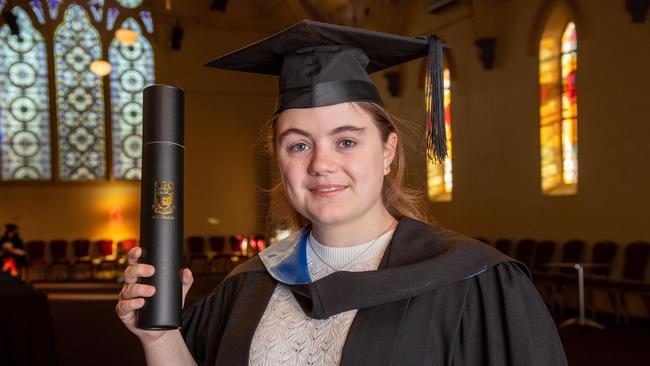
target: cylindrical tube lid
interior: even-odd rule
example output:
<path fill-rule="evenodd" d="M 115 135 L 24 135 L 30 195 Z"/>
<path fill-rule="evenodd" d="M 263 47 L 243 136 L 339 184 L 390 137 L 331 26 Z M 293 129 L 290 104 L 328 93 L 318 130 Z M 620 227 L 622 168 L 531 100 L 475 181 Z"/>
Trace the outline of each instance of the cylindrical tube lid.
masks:
<path fill-rule="evenodd" d="M 143 91 L 143 120 L 146 121 L 143 125 L 143 144 L 164 141 L 184 145 L 184 133 L 183 124 L 178 121 L 183 121 L 184 113 L 184 90 L 171 85 L 156 84 L 146 87 Z"/>

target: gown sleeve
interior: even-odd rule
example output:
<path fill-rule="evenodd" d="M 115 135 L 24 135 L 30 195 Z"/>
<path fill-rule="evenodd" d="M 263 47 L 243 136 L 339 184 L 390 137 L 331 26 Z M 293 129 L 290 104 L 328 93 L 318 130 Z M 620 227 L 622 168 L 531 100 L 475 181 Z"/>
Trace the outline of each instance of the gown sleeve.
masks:
<path fill-rule="evenodd" d="M 181 333 L 190 352 L 198 365 L 210 364 L 206 363 L 211 353 L 214 353 L 221 342 L 221 337 L 226 324 L 231 307 L 233 289 L 235 280 L 227 280 L 222 283 L 211 293 L 188 307 L 183 311 L 183 315 L 181 327 Z"/>
<path fill-rule="evenodd" d="M 555 323 L 530 279 L 527 271 L 523 265 L 513 262 L 503 262 L 474 277 L 470 281 L 457 339 L 453 351 L 453 366 L 494 366 L 498 365 L 535 366 L 568 365 Z"/>

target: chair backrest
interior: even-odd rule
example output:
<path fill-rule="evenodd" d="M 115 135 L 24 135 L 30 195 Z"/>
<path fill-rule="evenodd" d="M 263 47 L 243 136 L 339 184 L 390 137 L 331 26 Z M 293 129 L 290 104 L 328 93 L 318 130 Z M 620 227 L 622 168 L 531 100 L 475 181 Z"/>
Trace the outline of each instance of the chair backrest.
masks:
<path fill-rule="evenodd" d="M 562 262 L 571 263 L 577 263 L 581 261 L 583 255 L 584 249 L 586 245 L 584 241 L 575 239 L 574 240 L 570 240 L 563 245 L 562 250 Z M 575 270 L 571 268 L 564 268 L 560 271 L 567 273 L 575 273 Z"/>
<path fill-rule="evenodd" d="M 73 250 L 74 250 L 74 254 L 77 259 L 86 257 L 90 257 L 90 240 L 84 239 L 77 239 L 72 242 Z"/>
<path fill-rule="evenodd" d="M 544 266 L 552 260 L 555 249 L 557 245 L 554 241 L 545 240 L 536 243 L 535 247 L 535 251 L 533 265 L 533 270 L 537 272 L 548 272 L 549 268 Z"/>
<path fill-rule="evenodd" d="M 257 251 L 260 252 L 266 249 L 266 239 L 264 235 L 260 234 L 259 233 L 256 237 L 256 239 Z"/>
<path fill-rule="evenodd" d="M 257 236 L 254 234 L 250 234 L 247 239 L 248 245 L 247 249 L 249 253 L 250 252 L 256 252 L 258 251 L 257 246 Z"/>
<path fill-rule="evenodd" d="M 39 240 L 33 240 L 26 243 L 27 255 L 29 261 L 34 263 L 43 262 L 45 255 L 45 241 Z"/>
<path fill-rule="evenodd" d="M 57 240 L 53 240 L 49 242 L 50 250 L 51 257 L 54 262 L 58 261 L 67 260 L 67 251 L 68 243 L 66 240 L 58 239 Z"/>
<path fill-rule="evenodd" d="M 532 266 L 533 254 L 535 246 L 535 241 L 531 239 L 523 239 L 518 242 L 516 246 L 515 253 L 515 259 L 516 259 L 525 264 L 529 268 Z"/>
<path fill-rule="evenodd" d="M 650 251 L 650 243 L 639 241 L 629 244 L 625 249 L 625 254 L 623 271 L 622 275 L 623 279 L 641 281 L 645 279 L 645 271 L 648 262 Z"/>
<path fill-rule="evenodd" d="M 113 240 L 109 239 L 100 239 L 95 242 L 98 250 L 101 257 L 106 257 L 114 255 L 114 253 Z"/>
<path fill-rule="evenodd" d="M 230 236 L 229 240 L 231 252 L 241 252 L 242 248 L 243 235 L 236 235 L 234 236 Z"/>
<path fill-rule="evenodd" d="M 138 244 L 136 239 L 124 239 L 126 240 L 122 240 L 117 243 L 117 247 L 118 253 L 122 254 L 126 254 L 128 251 L 137 246 L 137 244 Z"/>
<path fill-rule="evenodd" d="M 210 236 L 209 239 L 208 239 L 211 251 L 212 251 L 218 254 L 222 254 L 224 251 L 225 241 L 225 237 L 223 236 Z"/>
<path fill-rule="evenodd" d="M 498 239 L 495 243 L 494 245 L 496 249 L 507 255 L 509 255 L 511 247 L 512 247 L 512 242 L 508 239 Z"/>
<path fill-rule="evenodd" d="M 611 241 L 598 241 L 594 246 L 592 250 L 592 262 L 602 264 L 607 264 L 611 265 L 613 262 L 617 251 L 619 247 L 618 244 Z M 605 267 L 603 268 L 594 268 L 591 270 L 591 274 L 602 276 L 610 276 L 612 267 Z"/>
<path fill-rule="evenodd" d="M 201 236 L 190 236 L 187 240 L 190 256 L 193 256 L 200 255 L 204 254 L 204 250 L 205 238 Z"/>

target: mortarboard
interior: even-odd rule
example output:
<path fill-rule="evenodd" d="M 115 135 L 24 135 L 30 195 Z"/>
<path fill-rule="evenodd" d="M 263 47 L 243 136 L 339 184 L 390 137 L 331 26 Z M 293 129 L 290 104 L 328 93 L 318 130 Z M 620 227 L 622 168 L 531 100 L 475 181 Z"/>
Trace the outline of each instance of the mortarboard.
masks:
<path fill-rule="evenodd" d="M 11 223 L 7 223 L 6 225 L 5 223 L 5 228 L 7 232 L 16 231 L 18 228 L 16 224 Z"/>
<path fill-rule="evenodd" d="M 330 105 L 346 102 L 365 101 L 384 105 L 369 74 L 422 57 L 429 56 L 425 86 L 426 111 L 425 115 L 427 158 L 441 162 L 447 157 L 443 101 L 442 58 L 443 43 L 435 36 L 419 37 L 409 37 L 307 20 L 303 20 L 285 30 L 207 63 L 206 66 L 224 69 L 274 75 L 279 75 L 279 92 L 276 113 L 291 108 L 306 108 Z"/>

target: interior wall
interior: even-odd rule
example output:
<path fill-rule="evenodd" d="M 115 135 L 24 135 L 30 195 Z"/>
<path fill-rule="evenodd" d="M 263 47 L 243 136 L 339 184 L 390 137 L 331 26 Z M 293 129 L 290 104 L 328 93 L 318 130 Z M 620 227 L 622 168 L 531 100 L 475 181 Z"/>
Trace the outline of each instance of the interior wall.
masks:
<path fill-rule="evenodd" d="M 459 6 L 436 15 L 428 14 L 423 1 L 410 2 L 410 19 L 403 33 L 412 35 L 435 33 L 450 44 L 456 73 L 452 78 L 452 126 L 454 146 L 453 167 L 453 197 L 451 202 L 429 203 L 430 213 L 443 225 L 472 236 L 520 239 L 526 237 L 562 241 L 577 238 L 591 242 L 608 239 L 624 244 L 634 240 L 650 240 L 646 227 L 648 219 L 650 172 L 647 165 L 650 160 L 650 126 L 646 112 L 650 74 L 645 71 L 650 63 L 649 23 L 633 23 L 622 2 L 578 0 L 570 2 L 578 20 L 578 147 L 579 173 L 578 194 L 571 196 L 546 196 L 541 193 L 540 172 L 538 77 L 537 55 L 528 50 L 536 50 L 535 27 L 538 17 L 553 1 L 536 0 L 514 1 L 487 1 L 494 23 L 493 28 L 477 25 L 471 5 Z M 393 113 L 414 121 L 422 121 L 423 95 L 418 88 L 419 62 L 413 62 L 405 66 L 405 89 L 401 100 L 391 100 Z M 474 42 L 478 33 L 491 32 L 497 39 L 495 69 L 482 69 Z M 423 156 L 412 155 L 411 170 L 416 176 L 414 182 L 424 189 L 426 176 Z"/>
<path fill-rule="evenodd" d="M 185 90 L 186 113 L 185 118 L 185 235 L 246 234 L 265 230 L 266 196 L 261 189 L 268 187 L 269 176 L 268 161 L 259 151 L 260 126 L 274 112 L 277 82 L 274 78 L 205 68 L 203 63 L 281 29 L 291 23 L 292 14 L 261 20 L 254 2 L 229 2 L 227 14 L 209 10 L 210 1 L 174 2 L 170 13 L 165 10 L 163 1 L 152 1 L 156 33 L 152 37 L 156 61 L 156 82 L 175 85 Z M 117 240 L 139 237 L 140 182 L 103 181 L 87 183 L 47 182 L 0 182 L 0 223 L 14 222 L 19 225 L 24 239 L 93 239 L 107 238 Z M 181 50 L 170 50 L 169 43 L 171 28 L 178 22 L 184 28 Z"/>
<path fill-rule="evenodd" d="M 490 14 L 476 14 L 471 5 L 461 5 L 435 15 L 428 13 L 425 0 L 401 1 L 402 18 L 396 22 L 383 14 L 372 19 L 372 28 L 410 35 L 436 33 L 453 46 L 452 113 L 454 144 L 454 188 L 452 202 L 428 204 L 431 215 L 443 225 L 471 236 L 565 240 L 578 238 L 589 241 L 609 239 L 624 243 L 633 240 L 650 240 L 650 235 L 644 228 L 648 217 L 650 176 L 646 163 L 650 160 L 650 125 L 645 114 L 650 76 L 645 70 L 650 62 L 650 23 L 632 24 L 622 2 L 571 0 L 578 17 L 579 187 L 576 196 L 552 197 L 542 195 L 540 187 L 537 62 L 534 40 L 537 17 L 549 0 L 483 0 Z M 293 13 L 297 1 L 287 1 L 291 6 L 283 7 L 281 2 L 230 1 L 227 13 L 209 12 L 209 0 L 186 2 L 174 1 L 171 13 L 163 8 L 164 1 L 152 1 L 156 23 L 156 82 L 174 84 L 186 90 L 185 235 L 205 235 L 263 231 L 267 196 L 258 189 L 269 186 L 269 161 L 259 153 L 259 127 L 272 114 L 276 93 L 276 78 L 203 68 L 206 61 L 280 30 L 305 15 Z M 88 183 L 0 183 L 0 222 L 18 222 L 26 239 L 124 238 L 138 236 L 139 206 L 139 182 L 110 182 Z M 423 91 L 419 87 L 420 63 L 416 60 L 396 69 L 403 71 L 402 96 L 389 98 L 382 73 L 374 77 L 389 110 L 419 126 L 423 116 Z M 425 189 L 426 171 L 423 154 L 418 154 L 419 140 L 409 137 L 409 183 Z M 478 61 L 475 38 L 492 33 L 497 37 L 496 69 L 484 70 Z M 170 50 L 168 44 L 171 28 L 178 20 L 185 30 L 181 51 Z M 381 11 L 381 3 L 371 2 L 373 11 Z M 218 219 L 218 225 L 208 224 L 208 218 Z"/>

